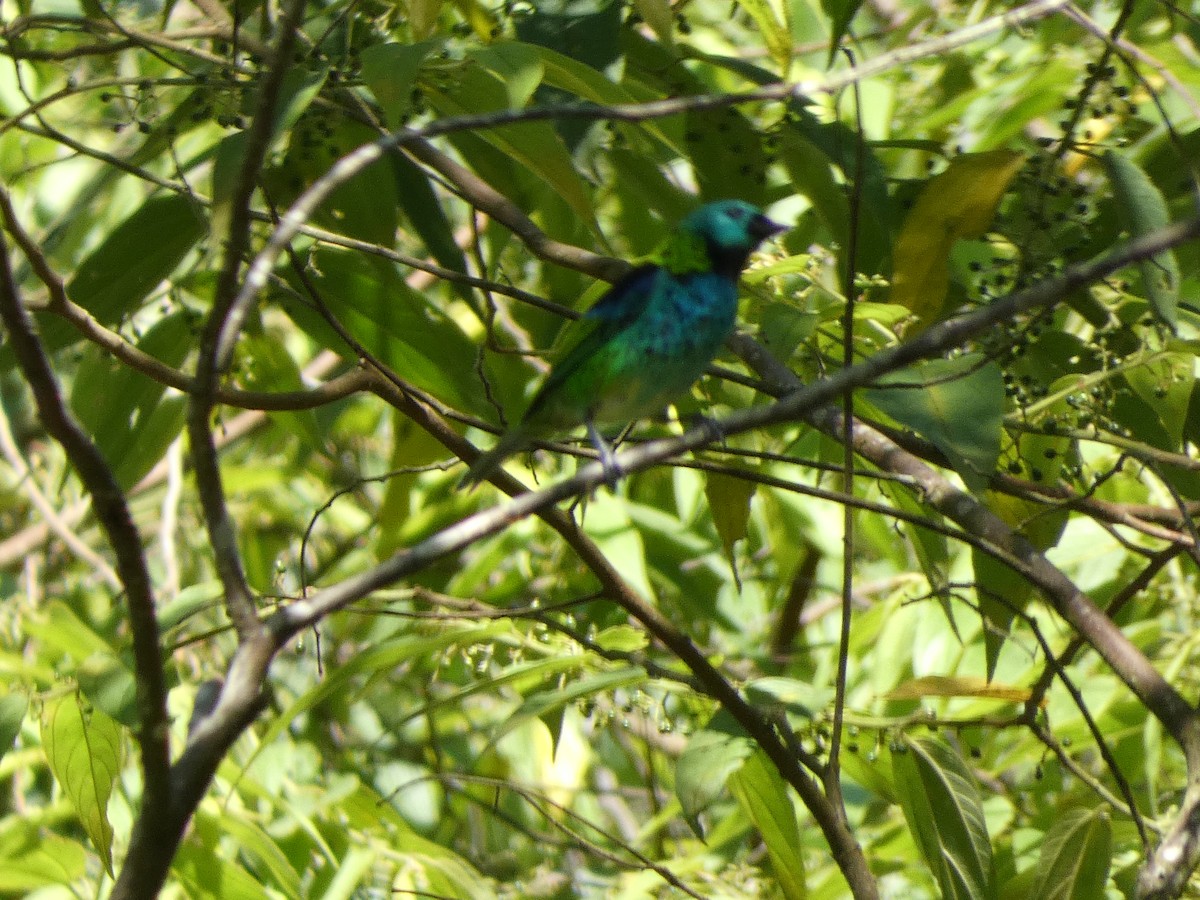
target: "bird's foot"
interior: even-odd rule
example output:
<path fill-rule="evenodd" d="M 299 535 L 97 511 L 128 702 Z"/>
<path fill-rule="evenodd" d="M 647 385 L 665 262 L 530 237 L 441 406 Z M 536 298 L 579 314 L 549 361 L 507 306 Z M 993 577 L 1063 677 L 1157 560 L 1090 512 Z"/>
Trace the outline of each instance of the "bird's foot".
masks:
<path fill-rule="evenodd" d="M 615 493 L 617 484 L 624 473 L 611 448 L 605 445 L 600 451 L 600 460 L 604 473 L 604 480 L 610 491 Z"/>

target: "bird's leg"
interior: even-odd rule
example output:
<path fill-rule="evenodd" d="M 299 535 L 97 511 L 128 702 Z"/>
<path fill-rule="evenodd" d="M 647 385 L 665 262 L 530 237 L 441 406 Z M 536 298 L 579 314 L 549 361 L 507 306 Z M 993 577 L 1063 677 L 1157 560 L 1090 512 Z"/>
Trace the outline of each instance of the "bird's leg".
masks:
<path fill-rule="evenodd" d="M 616 460 L 612 449 L 596 427 L 594 421 L 589 418 L 586 423 L 589 439 L 597 451 L 603 468 L 606 482 L 610 490 L 614 490 L 617 482 L 622 474 L 620 467 Z"/>

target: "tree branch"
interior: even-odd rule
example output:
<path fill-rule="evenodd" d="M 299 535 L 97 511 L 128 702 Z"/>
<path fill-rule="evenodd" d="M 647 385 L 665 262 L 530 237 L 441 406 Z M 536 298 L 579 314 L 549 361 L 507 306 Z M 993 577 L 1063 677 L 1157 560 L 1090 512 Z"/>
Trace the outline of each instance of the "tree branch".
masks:
<path fill-rule="evenodd" d="M 277 42 L 259 88 L 256 110 L 249 129 L 245 133 L 244 155 L 230 202 L 230 219 L 225 246 L 224 263 L 218 277 L 213 306 L 201 338 L 196 375 L 189 401 L 188 428 L 197 487 L 230 618 L 243 638 L 256 634 L 260 628 L 252 595 L 247 584 L 237 544 L 236 529 L 226 506 L 218 460 L 209 420 L 214 405 L 217 385 L 232 356 L 232 340 L 239 333 L 249 305 L 235 303 L 243 256 L 250 248 L 250 204 L 274 129 L 275 109 L 305 7 L 305 0 L 290 0 L 280 23 Z"/>
<path fill-rule="evenodd" d="M 125 495 L 99 450 L 71 414 L 58 390 L 52 367 L 20 298 L 10 264 L 8 244 L 0 230 L 0 317 L 8 333 L 8 342 L 35 399 L 41 421 L 53 438 L 60 444 L 92 498 L 93 507 L 115 554 L 117 572 L 125 589 L 134 655 L 139 722 L 138 735 L 144 784 L 139 820 L 152 834 L 163 828 L 170 814 L 168 723 L 166 704 L 166 690 L 152 584 L 143 550 L 141 537 L 133 521 Z M 6 224 L 16 220 L 7 193 L 0 187 L 0 211 Z"/>

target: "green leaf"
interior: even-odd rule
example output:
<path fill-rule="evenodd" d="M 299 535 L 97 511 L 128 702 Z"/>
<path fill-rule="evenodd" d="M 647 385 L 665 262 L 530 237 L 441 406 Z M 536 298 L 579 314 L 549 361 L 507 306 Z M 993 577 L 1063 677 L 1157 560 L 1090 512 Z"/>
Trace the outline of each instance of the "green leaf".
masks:
<path fill-rule="evenodd" d="M 280 136 L 293 127 L 318 96 L 328 77 L 328 70 L 324 68 L 313 69 L 306 66 L 291 67 L 286 73 L 280 87 L 272 130 L 273 135 Z"/>
<path fill-rule="evenodd" d="M 112 467 L 119 483 L 126 488 L 132 487 L 161 460 L 169 446 L 181 432 L 185 418 L 186 400 L 178 395 L 164 397 L 165 387 L 148 376 L 125 365 L 100 348 L 87 348 L 70 396 L 72 410 L 83 425 L 94 437 L 101 452 Z M 161 318 L 137 343 L 137 348 L 173 368 L 181 367 L 194 342 L 194 320 L 188 313 L 180 312 Z"/>
<path fill-rule="evenodd" d="M 295 719 L 333 696 L 354 696 L 361 676 L 375 676 L 382 672 L 389 672 L 414 659 L 427 659 L 433 654 L 457 645 L 469 646 L 509 632 L 510 625 L 502 620 L 479 625 L 449 628 L 433 635 L 409 635 L 379 644 L 348 659 L 345 664 L 329 670 L 318 684 L 297 698 L 266 727 L 258 748 L 265 748 L 289 728 Z M 248 768 L 253 757 L 244 764 Z"/>
<path fill-rule="evenodd" d="M 466 256 L 457 243 L 451 226 L 439 199 L 432 189 L 429 176 L 418 166 L 402 154 L 390 154 L 390 159 L 401 211 L 414 231 L 440 265 L 454 271 L 467 273 Z M 454 288 L 464 300 L 473 305 L 478 301 L 471 287 L 454 284 Z"/>
<path fill-rule="evenodd" d="M 203 846 L 199 844 L 195 836 L 189 836 L 180 847 L 172 863 L 171 873 L 187 889 L 187 896 L 194 900 L 261 900 L 265 893 L 263 884 L 242 866 L 228 860 L 218 849 L 215 839 Z M 202 818 L 212 818 L 198 814 L 196 818 L 198 827 Z"/>
<path fill-rule="evenodd" d="M 286 897 L 298 900 L 305 894 L 301 887 L 299 874 L 289 861 L 277 842 L 257 824 L 244 818 L 232 815 L 221 816 L 219 826 L 236 844 L 240 851 L 259 863 L 264 872 L 270 874 L 270 878 L 261 878 L 262 883 L 280 892 Z"/>
<path fill-rule="evenodd" d="M 763 676 L 747 682 L 744 687 L 747 698 L 757 705 L 776 704 L 783 704 L 790 713 L 812 719 L 817 717 L 833 700 L 833 690 L 826 686 L 819 686 L 798 679 L 778 676 Z"/>
<path fill-rule="evenodd" d="M 946 534 L 906 521 L 899 521 L 899 526 L 907 536 L 923 572 L 935 590 L 946 585 L 951 562 L 949 544 Z M 885 481 L 880 484 L 880 488 L 896 507 L 903 511 L 940 523 L 944 521 L 941 514 L 921 502 L 906 486 Z"/>
<path fill-rule="evenodd" d="M 742 113 L 732 107 L 710 110 L 692 110 L 687 113 L 685 138 L 702 199 L 708 201 L 733 197 L 760 205 L 766 204 L 766 156 L 763 150 L 761 136 Z"/>
<path fill-rule="evenodd" d="M 1167 204 L 1160 191 L 1143 170 L 1125 156 L 1114 150 L 1108 150 L 1103 157 L 1103 162 L 1115 195 L 1117 203 L 1128 222 L 1130 232 L 1133 237 L 1140 237 L 1154 232 L 1169 224 L 1170 218 Z M 1181 276 L 1174 251 L 1166 250 L 1140 263 L 1146 294 L 1157 317 L 1174 330 L 1177 324 L 1177 308 Z"/>
<path fill-rule="evenodd" d="M 121 767 L 121 730 L 117 723 L 96 708 L 85 711 L 77 694 L 71 693 L 47 701 L 42 712 L 41 723 L 42 744 L 55 779 L 71 803 L 110 877 L 114 875 L 112 864 L 112 848 L 113 830 L 107 818 L 107 804 Z"/>
<path fill-rule="evenodd" d="M 20 731 L 28 705 L 28 698 L 22 693 L 14 692 L 0 696 L 0 759 L 11 749 Z"/>
<path fill-rule="evenodd" d="M 542 718 L 555 711 L 559 711 L 581 699 L 622 688 L 644 683 L 646 679 L 646 672 L 639 667 L 623 667 L 616 670 L 589 675 L 573 680 L 564 686 L 555 685 L 550 689 L 529 694 L 514 713 L 505 720 L 492 738 L 493 743 L 531 718 Z"/>
<path fill-rule="evenodd" d="M 526 15 L 516 20 L 516 34 L 522 41 L 547 47 L 586 66 L 599 73 L 605 73 L 621 56 L 621 24 L 624 4 L 610 0 L 539 0 Z"/>
<path fill-rule="evenodd" d="M 1029 900 L 1084 900 L 1104 896 L 1112 859 L 1112 827 L 1107 811 L 1100 809 L 1074 808 L 1056 816 L 1042 843 L 1034 881 L 1028 894 Z"/>
<path fill-rule="evenodd" d="M 674 28 L 674 17 L 669 0 L 633 0 L 633 4 L 638 13 L 663 43 L 668 44 L 672 43 Z"/>
<path fill-rule="evenodd" d="M 1012 179 L 1023 166 L 1025 157 L 1017 152 L 1001 150 L 960 156 L 951 161 L 946 170 L 931 179 L 921 191 L 897 238 L 894 250 L 891 301 L 909 308 L 923 325 L 931 324 L 941 312 L 949 289 L 949 256 L 953 244 L 960 239 L 981 237 L 990 225 L 998 205 Z"/>
<path fill-rule="evenodd" d="M 735 544 L 746 537 L 751 502 L 756 490 L 756 485 L 752 480 L 718 472 L 708 472 L 705 478 L 705 493 L 716 530 L 721 540 L 726 557 L 733 565 Z"/>
<path fill-rule="evenodd" d="M 703 829 L 698 816 L 707 809 L 724 793 L 728 776 L 739 769 L 754 752 L 753 741 L 725 714 L 720 712 L 706 728 L 693 734 L 676 765 L 675 787 L 684 818 L 697 836 L 703 837 Z"/>
<path fill-rule="evenodd" d="M 1026 577 L 984 551 L 972 548 L 972 560 L 976 583 L 980 586 L 978 597 L 980 615 L 985 627 L 983 633 L 988 678 L 993 677 L 1002 647 L 1010 630 L 1011 623 L 1026 607 L 1033 596 L 1033 587 Z M 982 496 L 986 505 L 1009 525 L 1028 539 L 1039 551 L 1045 551 L 1056 544 L 1067 524 L 1068 514 L 1066 509 L 1048 510 L 1042 505 L 1026 499 L 987 490 Z"/>
<path fill-rule="evenodd" d="M 881 378 L 877 388 L 865 392 L 866 398 L 898 422 L 913 429 L 939 448 L 972 491 L 982 490 L 993 473 L 1000 454 L 1005 397 L 1000 367 L 979 354 L 967 354 L 953 359 L 926 361 Z M 887 389 L 889 382 L 897 387 Z"/>
<path fill-rule="evenodd" d="M 124 726 L 133 729 L 139 725 L 139 713 L 137 705 L 137 687 L 135 673 L 120 658 L 110 653 L 96 653 L 84 660 L 75 672 L 81 690 L 90 703 Z"/>
<path fill-rule="evenodd" d="M 651 598 L 656 596 L 647 568 L 645 546 L 640 529 L 631 519 L 628 506 L 610 494 L 597 494 L 589 503 L 583 525 L 587 533 L 630 585 L 644 597 Z"/>
<path fill-rule="evenodd" d="M 140 308 L 144 300 L 170 276 L 207 230 L 206 221 L 191 199 L 183 195 L 171 194 L 149 198 L 138 210 L 112 230 L 103 242 L 80 263 L 67 287 L 69 297 L 89 312 L 103 325 L 110 326 Z M 42 336 L 50 349 L 58 349 L 80 339 L 77 331 L 56 318 L 42 320 Z"/>
<path fill-rule="evenodd" d="M 398 201 L 394 166 L 388 162 L 395 154 L 386 154 L 339 184 L 317 208 L 314 214 L 315 222 L 333 232 L 387 247 L 394 245 L 398 220 Z M 363 124 L 348 118 L 335 119 L 333 123 L 326 121 L 320 110 L 316 110 L 290 131 L 287 151 L 280 164 L 264 172 L 264 181 L 273 203 L 282 207 L 292 202 L 302 190 L 324 176 L 333 160 L 377 139 L 379 133 Z"/>
<path fill-rule="evenodd" d="M 480 130 L 471 136 L 491 146 L 541 179 L 561 197 L 588 228 L 597 231 L 591 191 L 581 178 L 561 138 L 549 123 L 535 122 Z M 449 116 L 490 112 L 507 108 L 510 96 L 506 85 L 497 75 L 478 65 L 464 65 L 455 71 L 452 83 L 432 82 L 423 85 L 430 103 L 440 114 Z"/>
<path fill-rule="evenodd" d="M 0 892 L 7 894 L 33 894 L 37 889 L 54 885 L 69 886 L 86 875 L 88 870 L 87 851 L 82 845 L 45 829 L 31 836 L 30 845 L 17 852 L 0 857 Z M 12 829 L 6 828 L 6 838 L 11 837 Z M 71 896 L 66 892 L 56 896 Z"/>
<path fill-rule="evenodd" d="M 793 43 L 789 18 L 789 7 L 787 3 L 774 3 L 769 0 L 736 0 L 737 4 L 743 8 L 753 19 L 765 42 L 772 59 L 779 68 L 781 76 L 786 78 L 790 70 L 792 55 Z"/>
<path fill-rule="evenodd" d="M 1181 446 L 1191 398 L 1195 384 L 1194 355 L 1182 353 L 1171 353 L 1158 356 L 1141 365 L 1127 369 L 1124 373 L 1124 378 L 1150 410 L 1165 433 L 1169 436 L 1172 447 L 1177 448 Z"/>
<path fill-rule="evenodd" d="M 964 761 L 943 742 L 903 736 L 904 752 L 892 753 L 895 788 L 911 834 L 939 885 L 942 897 L 948 900 L 986 900 L 994 895 L 991 847 L 977 786 Z"/>
<path fill-rule="evenodd" d="M 60 657 L 68 657 L 77 664 L 95 653 L 110 653 L 114 651 L 109 643 L 80 618 L 73 609 L 61 600 L 54 599 L 46 603 L 40 613 L 26 618 L 23 627 L 28 636 L 36 638 L 42 642 L 41 654 L 46 661 L 58 661 Z"/>
<path fill-rule="evenodd" d="M 766 846 L 777 884 L 786 900 L 803 900 L 807 895 L 804 860 L 800 850 L 800 834 L 795 812 L 787 786 L 774 765 L 759 749 L 748 757 L 740 767 L 728 776 L 728 785 L 733 795 L 758 830 Z"/>
<path fill-rule="evenodd" d="M 309 280 L 327 301 L 344 326 L 373 353 L 402 377 L 459 409 L 486 416 L 492 411 L 480 387 L 473 363 L 477 350 L 458 327 L 426 294 L 410 289 L 390 262 L 340 250 L 323 250 L 315 252 Z M 343 340 L 314 309 L 285 295 L 280 300 L 287 313 L 320 344 L 347 353 Z"/>
<path fill-rule="evenodd" d="M 1025 577 L 988 554 L 972 547 L 972 558 L 978 593 L 979 608 L 984 627 L 983 635 L 988 678 L 992 677 L 1013 619 L 1024 610 L 1033 595 L 1033 587 Z M 1065 528 L 1069 515 L 1066 508 L 1047 507 L 1034 501 L 986 490 L 981 497 L 990 509 L 1043 553 L 1057 544 Z M 1073 442 L 1067 437 L 1019 432 L 1014 436 L 1011 448 L 1006 451 L 1025 478 L 1036 483 L 1051 485 L 1057 483 L 1063 468 L 1073 452 Z M 1063 402 L 1056 411 L 1062 412 L 1069 408 Z"/>
<path fill-rule="evenodd" d="M 386 558 L 406 544 L 414 535 L 413 529 L 420 529 L 416 534 L 425 534 L 433 525 L 427 515 L 429 510 L 424 503 L 426 495 L 418 486 L 421 473 L 407 469 L 416 469 L 446 458 L 446 449 L 438 440 L 407 417 L 397 413 L 393 415 L 392 449 L 389 469 L 397 473 L 387 480 L 382 504 L 379 511 L 374 551 L 377 559 Z"/>
<path fill-rule="evenodd" d="M 365 48 L 361 54 L 363 80 L 383 110 L 389 125 L 394 129 L 403 125 L 412 107 L 413 93 L 421 67 L 430 54 L 439 49 L 445 43 L 440 39 L 432 39 L 410 44 L 393 43 L 373 45 Z"/>
<path fill-rule="evenodd" d="M 469 57 L 491 72 L 503 86 L 508 98 L 508 107 L 517 109 L 525 107 L 542 81 L 544 70 L 540 55 L 536 49 L 518 42 L 505 42 L 472 50 Z"/>
<path fill-rule="evenodd" d="M 779 155 L 796 190 L 809 199 L 814 213 L 830 235 L 831 240 L 845 247 L 851 225 L 850 205 L 844 186 L 834 175 L 834 169 L 828 156 L 795 128 L 782 128 L 778 136 Z M 865 223 L 855 222 L 858 227 L 865 228 Z"/>
<path fill-rule="evenodd" d="M 847 34 L 851 22 L 862 4 L 862 0 L 821 0 L 822 9 L 830 20 L 831 30 L 831 41 L 829 63 L 832 64 L 843 37 Z"/>
<path fill-rule="evenodd" d="M 223 595 L 223 588 L 218 580 L 209 580 L 190 585 L 182 590 L 172 599 L 160 608 L 159 617 L 159 628 L 164 634 L 194 616 L 206 610 L 216 609 Z"/>
<path fill-rule="evenodd" d="M 286 346 L 272 334 L 244 334 L 238 343 L 237 358 L 243 388 L 270 392 L 299 391 L 304 387 L 299 366 L 289 353 Z M 325 442 L 313 410 L 274 412 L 273 417 L 288 433 L 301 439 L 310 450 L 320 450 Z"/>
<path fill-rule="evenodd" d="M 649 638 L 646 632 L 640 628 L 629 625 L 614 625 L 599 632 L 594 636 L 593 641 L 597 647 L 605 650 L 630 653 L 645 649 L 649 644 Z"/>

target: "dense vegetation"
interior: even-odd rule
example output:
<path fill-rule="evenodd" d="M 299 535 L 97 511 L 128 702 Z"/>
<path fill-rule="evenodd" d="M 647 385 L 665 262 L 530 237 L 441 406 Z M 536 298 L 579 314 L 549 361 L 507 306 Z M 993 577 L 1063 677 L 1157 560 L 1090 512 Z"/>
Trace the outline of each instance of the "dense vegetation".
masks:
<path fill-rule="evenodd" d="M 1200 860 L 1200 722 L 1196 657 L 1200 415 L 1195 358 L 1199 329 L 1200 18 L 1169 3 L 929 5 L 829 0 L 283 1 L 5 0 L 0 5 L 0 761 L 0 892 L 8 895 L 250 897 L 1179 897 Z M 564 328 L 701 200 L 748 199 L 792 229 L 757 252 L 742 282 L 741 330 L 696 389 L 661 420 L 638 422 L 619 447 L 624 479 L 612 490 L 581 433 L 520 456 L 474 492 L 455 489 L 467 463 L 520 415 Z"/>

